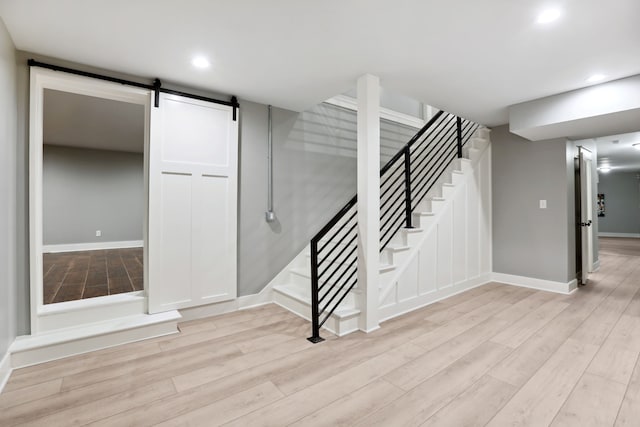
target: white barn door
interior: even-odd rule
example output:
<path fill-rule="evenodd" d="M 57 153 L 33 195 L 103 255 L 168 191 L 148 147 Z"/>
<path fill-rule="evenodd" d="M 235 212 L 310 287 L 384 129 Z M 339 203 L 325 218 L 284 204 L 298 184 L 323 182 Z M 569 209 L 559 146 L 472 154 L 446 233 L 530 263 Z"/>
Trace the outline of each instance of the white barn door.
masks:
<path fill-rule="evenodd" d="M 238 122 L 233 120 L 233 107 L 167 94 L 160 94 L 159 108 L 151 108 L 149 184 L 149 274 L 148 288 L 149 312 L 154 313 L 230 300 L 236 298 L 237 191 Z"/>

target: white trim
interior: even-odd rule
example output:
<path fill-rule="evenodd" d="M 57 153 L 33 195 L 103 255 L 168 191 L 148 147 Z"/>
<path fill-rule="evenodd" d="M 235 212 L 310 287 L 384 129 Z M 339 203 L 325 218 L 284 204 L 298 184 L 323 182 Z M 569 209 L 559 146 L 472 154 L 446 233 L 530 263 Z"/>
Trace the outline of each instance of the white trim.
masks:
<path fill-rule="evenodd" d="M 615 233 L 603 232 L 599 232 L 597 237 L 604 237 L 625 238 L 640 238 L 640 233 Z"/>
<path fill-rule="evenodd" d="M 193 307 L 181 309 L 179 311 L 182 317 L 182 321 L 187 321 L 239 311 L 260 306 L 274 302 L 273 293 L 272 289 L 274 281 L 272 281 L 258 293 L 239 297 L 233 300 Z"/>
<path fill-rule="evenodd" d="M 48 333 L 55 330 L 76 327 L 97 322 L 112 321 L 120 321 L 131 316 L 142 315 L 146 312 L 146 298 L 143 291 L 133 292 L 58 303 L 43 305 L 37 315 L 42 322 L 39 332 Z"/>
<path fill-rule="evenodd" d="M 382 306 L 379 308 L 381 315 L 381 323 L 386 321 L 406 314 L 424 307 L 446 299 L 492 282 L 490 273 L 486 273 L 460 283 L 437 290 L 394 304 L 387 306 Z M 397 308 L 401 306 L 400 311 L 396 312 Z"/>
<path fill-rule="evenodd" d="M 72 244 L 43 245 L 43 253 L 54 253 L 67 252 L 84 251 L 108 249 L 115 249 L 136 248 L 145 246 L 143 240 L 136 240 L 132 241 L 125 241 L 103 242 L 80 243 Z"/>
<path fill-rule="evenodd" d="M 563 294 L 570 294 L 577 290 L 577 280 L 575 279 L 566 283 L 546 280 L 521 276 L 499 273 L 494 272 L 491 276 L 493 281 L 510 285 L 535 289 Z"/>
<path fill-rule="evenodd" d="M 11 359 L 11 355 L 10 351 L 7 351 L 4 356 L 0 362 L 0 392 L 1 394 L 7 383 L 10 376 L 12 372 Z"/>
<path fill-rule="evenodd" d="M 380 118 L 386 120 L 405 125 L 418 129 L 421 129 L 426 123 L 426 121 L 416 117 L 389 109 L 380 107 Z M 357 112 L 357 99 L 344 95 L 338 95 L 323 102 L 328 104 L 351 110 Z"/>
<path fill-rule="evenodd" d="M 144 142 L 145 169 L 147 166 L 149 150 L 149 118 L 152 94 L 151 90 L 124 86 L 116 83 L 31 66 L 30 73 L 29 136 L 29 231 L 30 297 L 31 331 L 32 335 L 61 326 L 80 325 L 106 319 L 92 318 L 90 311 L 76 311 L 77 318 L 73 319 L 73 313 L 67 313 L 67 317 L 62 323 L 50 316 L 42 317 L 43 308 L 43 192 L 42 179 L 43 157 L 42 153 L 43 127 L 44 89 L 52 89 L 61 91 L 142 105 L 145 109 Z M 145 249 L 144 276 L 144 288 L 148 289 L 148 255 Z M 145 203 L 143 239 L 147 239 L 147 225 L 148 207 Z M 146 296 L 139 306 L 141 314 L 146 312 Z M 145 170 L 145 200 L 148 200 L 148 187 Z M 119 310 L 115 310 L 111 319 L 115 319 Z"/>
<path fill-rule="evenodd" d="M 12 368 L 18 368 L 33 365 L 70 356 L 89 352 L 128 343 L 171 334 L 178 333 L 177 323 L 182 318 L 176 310 L 152 315 L 147 314 L 126 317 L 109 321 L 83 325 L 78 327 L 62 329 L 37 335 L 17 337 L 10 348 Z"/>
<path fill-rule="evenodd" d="M 600 261 L 599 259 L 595 261 L 593 265 L 593 271 L 591 272 L 597 272 L 600 268 Z"/>

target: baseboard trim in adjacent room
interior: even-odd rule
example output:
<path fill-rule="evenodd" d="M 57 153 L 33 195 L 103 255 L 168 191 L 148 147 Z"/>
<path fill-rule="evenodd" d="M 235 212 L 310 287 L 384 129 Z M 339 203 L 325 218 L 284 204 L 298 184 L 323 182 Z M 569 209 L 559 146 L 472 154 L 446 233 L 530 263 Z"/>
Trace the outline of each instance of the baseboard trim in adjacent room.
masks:
<path fill-rule="evenodd" d="M 493 272 L 492 276 L 492 280 L 496 282 L 517 286 L 558 293 L 567 295 L 573 293 L 577 288 L 577 280 L 575 279 L 566 283 L 547 280 L 514 275 Z"/>
<path fill-rule="evenodd" d="M 597 272 L 600 268 L 600 260 L 596 260 L 593 264 L 593 272 Z"/>
<path fill-rule="evenodd" d="M 640 238 L 640 233 L 617 233 L 603 232 L 599 232 L 597 237 L 604 237 L 625 238 Z"/>
<path fill-rule="evenodd" d="M 71 244 L 43 245 L 43 253 L 51 253 L 70 252 L 94 250 L 113 249 L 119 249 L 143 247 L 143 240 L 136 240 L 134 241 L 126 241 L 104 242 L 81 243 Z"/>
<path fill-rule="evenodd" d="M 0 392 L 1 394 L 10 376 L 12 371 L 11 360 L 11 355 L 9 351 L 7 351 L 4 356 L 0 362 Z"/>

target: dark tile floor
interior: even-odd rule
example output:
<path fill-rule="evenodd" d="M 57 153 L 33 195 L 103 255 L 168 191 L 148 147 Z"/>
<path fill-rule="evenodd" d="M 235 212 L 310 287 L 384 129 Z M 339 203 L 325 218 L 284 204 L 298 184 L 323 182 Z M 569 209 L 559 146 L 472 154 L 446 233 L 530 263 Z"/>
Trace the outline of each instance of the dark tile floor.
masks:
<path fill-rule="evenodd" d="M 127 249 L 116 249 L 43 254 L 44 268 L 44 304 L 83 299 L 142 290 L 143 286 L 143 248 L 129 248 Z"/>

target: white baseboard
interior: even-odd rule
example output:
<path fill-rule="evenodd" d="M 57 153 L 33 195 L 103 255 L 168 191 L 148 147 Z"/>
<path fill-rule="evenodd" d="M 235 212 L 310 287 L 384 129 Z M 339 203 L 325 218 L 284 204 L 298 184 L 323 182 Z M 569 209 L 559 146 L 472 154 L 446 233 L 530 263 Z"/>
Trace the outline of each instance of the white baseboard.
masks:
<path fill-rule="evenodd" d="M 0 361 L 0 392 L 1 394 L 10 376 L 12 371 L 11 360 L 11 355 L 9 351 L 7 351 L 3 358 Z"/>
<path fill-rule="evenodd" d="M 476 277 L 454 285 L 427 293 L 413 298 L 379 308 L 380 319 L 380 323 L 411 312 L 462 293 L 491 282 L 491 274 L 486 273 Z"/>
<path fill-rule="evenodd" d="M 600 268 L 600 260 L 596 260 L 593 264 L 593 271 L 591 272 L 597 272 Z"/>
<path fill-rule="evenodd" d="M 179 310 L 182 317 L 182 321 L 189 321 L 212 316 L 215 316 L 256 307 L 274 302 L 272 287 L 268 284 L 262 291 L 257 294 L 248 295 L 239 297 L 233 300 Z"/>
<path fill-rule="evenodd" d="M 43 252 L 47 253 L 74 252 L 79 251 L 100 250 L 107 249 L 119 249 L 143 247 L 144 244 L 142 240 L 138 240 L 134 241 L 127 241 L 105 242 L 80 243 L 72 244 L 43 245 Z"/>
<path fill-rule="evenodd" d="M 615 233 L 603 232 L 599 232 L 597 237 L 608 237 L 629 238 L 640 238 L 640 233 Z"/>
<path fill-rule="evenodd" d="M 577 288 L 577 280 L 575 279 L 567 283 L 546 280 L 521 276 L 498 273 L 493 272 L 492 277 L 493 281 L 511 285 L 564 294 L 572 294 Z"/>

